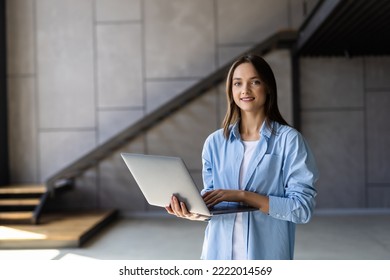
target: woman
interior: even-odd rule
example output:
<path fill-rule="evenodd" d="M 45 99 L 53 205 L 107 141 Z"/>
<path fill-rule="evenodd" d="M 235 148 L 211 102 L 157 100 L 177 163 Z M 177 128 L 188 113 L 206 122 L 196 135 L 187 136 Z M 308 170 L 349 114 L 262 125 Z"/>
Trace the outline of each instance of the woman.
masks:
<path fill-rule="evenodd" d="M 258 211 L 220 215 L 211 218 L 206 229 L 202 255 L 202 259 L 293 259 L 295 235 L 295 224 L 306 223 L 310 220 L 315 204 L 316 191 L 313 185 L 317 179 L 317 169 L 310 149 L 300 133 L 288 125 L 281 115 L 277 105 L 277 91 L 275 78 L 271 68 L 264 59 L 256 55 L 245 55 L 233 63 L 229 71 L 226 84 L 226 90 L 228 106 L 222 129 L 216 131 L 206 139 L 202 153 L 204 189 L 202 191 L 203 198 L 209 208 L 221 202 L 239 203 L 258 208 Z M 186 205 L 173 196 L 170 204 L 166 209 L 171 214 L 193 220 L 203 220 L 200 215 L 188 212 Z"/>

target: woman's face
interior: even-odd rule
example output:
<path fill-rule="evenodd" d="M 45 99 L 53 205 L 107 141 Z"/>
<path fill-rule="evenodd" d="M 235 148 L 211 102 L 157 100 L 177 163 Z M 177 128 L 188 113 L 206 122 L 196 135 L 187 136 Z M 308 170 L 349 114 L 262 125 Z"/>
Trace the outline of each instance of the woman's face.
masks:
<path fill-rule="evenodd" d="M 236 67 L 234 71 L 232 79 L 232 89 L 233 99 L 235 103 L 240 109 L 241 113 L 246 112 L 256 112 L 254 113 L 264 112 L 264 106 L 266 99 L 266 92 L 265 87 L 252 63 L 243 63 Z"/>

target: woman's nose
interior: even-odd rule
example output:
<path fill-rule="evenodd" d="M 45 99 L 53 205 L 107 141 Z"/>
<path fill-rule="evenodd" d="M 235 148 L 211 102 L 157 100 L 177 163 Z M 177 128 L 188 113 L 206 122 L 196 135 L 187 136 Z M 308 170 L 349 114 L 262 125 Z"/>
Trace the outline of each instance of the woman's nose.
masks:
<path fill-rule="evenodd" d="M 245 94 L 249 92 L 250 90 L 250 84 L 246 83 L 244 85 L 243 83 L 242 92 L 244 94 Z"/>

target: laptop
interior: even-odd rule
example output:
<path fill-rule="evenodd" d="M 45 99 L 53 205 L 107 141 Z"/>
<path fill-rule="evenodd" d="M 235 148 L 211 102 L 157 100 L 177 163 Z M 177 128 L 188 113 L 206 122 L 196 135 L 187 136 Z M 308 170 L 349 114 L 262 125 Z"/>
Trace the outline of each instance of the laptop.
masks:
<path fill-rule="evenodd" d="M 206 205 L 183 160 L 178 157 L 174 157 L 151 155 L 124 153 L 120 153 L 123 159 L 147 201 L 151 205 L 162 207 L 167 207 L 170 203 L 173 194 L 181 201 L 185 203 L 189 212 L 195 213 L 209 217 L 215 215 L 258 210 L 257 208 L 246 206 L 239 203 L 231 202 L 222 202 L 209 209 Z"/>

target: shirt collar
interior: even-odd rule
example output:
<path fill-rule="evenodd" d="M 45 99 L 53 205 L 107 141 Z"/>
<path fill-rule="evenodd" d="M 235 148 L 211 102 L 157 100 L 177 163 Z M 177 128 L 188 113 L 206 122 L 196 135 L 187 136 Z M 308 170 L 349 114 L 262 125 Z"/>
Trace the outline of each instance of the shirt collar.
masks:
<path fill-rule="evenodd" d="M 275 122 L 271 121 L 270 126 L 270 128 L 267 124 L 265 120 L 262 125 L 259 133 L 260 135 L 269 139 L 271 137 L 272 131 L 275 125 Z M 236 123 L 231 126 L 230 133 L 230 139 L 231 141 L 241 139 L 241 138 L 239 130 L 239 121 L 236 122 Z"/>

